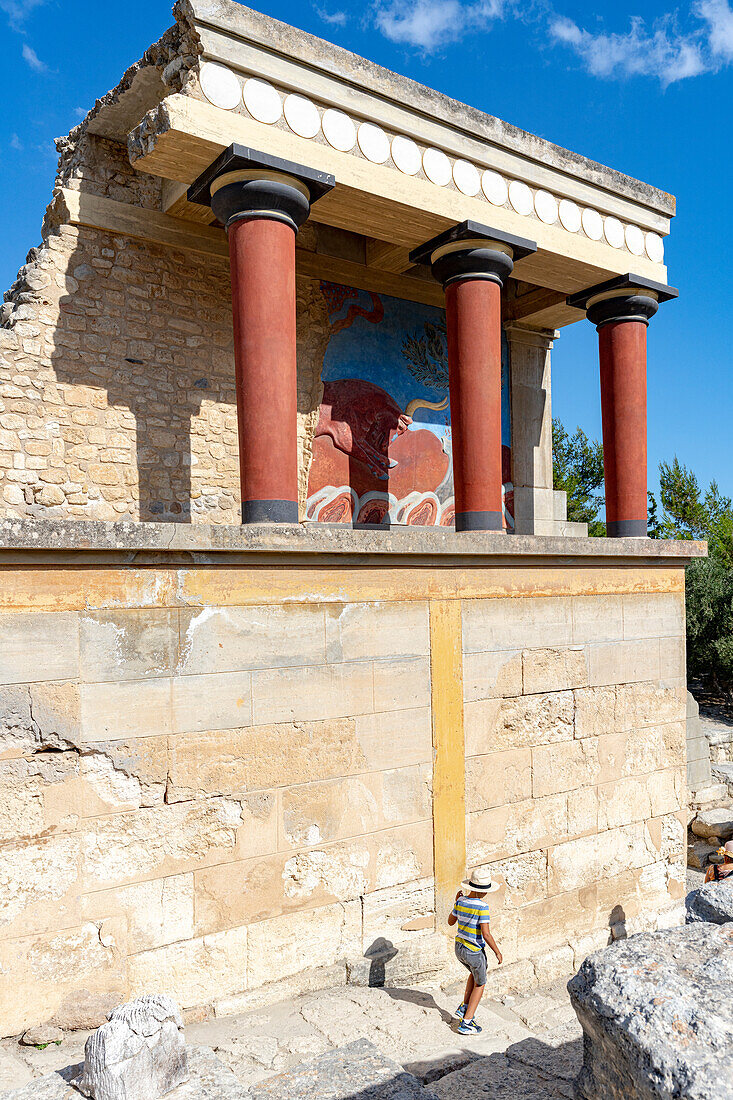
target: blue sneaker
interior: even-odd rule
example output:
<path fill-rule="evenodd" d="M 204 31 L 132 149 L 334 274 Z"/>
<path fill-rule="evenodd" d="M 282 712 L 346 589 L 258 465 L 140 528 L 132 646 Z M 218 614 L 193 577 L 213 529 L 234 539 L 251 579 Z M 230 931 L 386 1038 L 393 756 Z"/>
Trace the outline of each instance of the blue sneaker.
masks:
<path fill-rule="evenodd" d="M 454 1015 L 460 1019 L 464 1018 L 467 1006 L 463 1002 L 457 1009 Z"/>
<path fill-rule="evenodd" d="M 474 1020 L 466 1021 L 465 1016 L 457 1030 L 457 1033 L 463 1035 L 474 1035 L 482 1033 L 482 1028 Z"/>

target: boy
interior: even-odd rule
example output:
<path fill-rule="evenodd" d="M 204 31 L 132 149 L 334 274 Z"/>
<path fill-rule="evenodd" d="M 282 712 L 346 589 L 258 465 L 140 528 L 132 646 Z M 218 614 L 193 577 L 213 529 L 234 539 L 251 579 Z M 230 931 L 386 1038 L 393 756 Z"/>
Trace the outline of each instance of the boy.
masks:
<path fill-rule="evenodd" d="M 485 900 L 486 895 L 499 889 L 499 884 L 493 884 L 489 870 L 475 870 L 469 878 L 463 881 L 456 897 L 455 905 L 448 919 L 449 926 L 457 925 L 455 952 L 457 958 L 469 971 L 463 1002 L 455 1014 L 462 1020 L 457 1030 L 460 1035 L 478 1034 L 483 1030 L 475 1021 L 475 1013 L 484 991 L 487 974 L 486 943 L 492 949 L 500 965 L 502 961 L 502 955 L 489 930 L 489 910 Z"/>

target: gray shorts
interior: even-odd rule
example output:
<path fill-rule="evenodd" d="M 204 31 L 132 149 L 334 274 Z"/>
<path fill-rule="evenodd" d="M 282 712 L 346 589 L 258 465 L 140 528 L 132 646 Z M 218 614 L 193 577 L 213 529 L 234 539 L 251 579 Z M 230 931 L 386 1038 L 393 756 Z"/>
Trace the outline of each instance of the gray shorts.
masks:
<path fill-rule="evenodd" d="M 464 945 L 456 941 L 455 946 L 455 953 L 458 960 L 461 964 L 469 970 L 477 986 L 485 986 L 487 978 L 487 961 L 485 950 L 475 951 L 471 951 Z"/>

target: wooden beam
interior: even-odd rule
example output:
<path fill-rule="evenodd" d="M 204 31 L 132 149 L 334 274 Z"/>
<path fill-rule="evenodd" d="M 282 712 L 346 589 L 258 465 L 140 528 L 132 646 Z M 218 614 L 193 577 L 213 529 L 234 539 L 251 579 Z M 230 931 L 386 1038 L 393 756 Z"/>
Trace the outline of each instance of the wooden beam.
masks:
<path fill-rule="evenodd" d="M 385 271 L 396 273 L 402 273 L 412 266 L 409 260 L 409 250 L 401 245 L 372 238 L 368 238 L 366 242 L 366 258 L 367 266 L 381 269 Z"/>
<path fill-rule="evenodd" d="M 228 259 L 228 247 L 224 230 L 219 227 L 198 225 L 157 211 L 133 206 L 103 197 L 64 188 L 57 199 L 56 214 L 59 220 L 183 249 Z M 444 295 L 441 287 L 436 283 L 369 268 L 361 264 L 296 247 L 296 273 L 339 283 L 365 290 L 431 305 L 444 306 Z"/>
<path fill-rule="evenodd" d="M 201 224 L 213 224 L 217 219 L 210 207 L 204 205 L 189 203 L 186 197 L 188 185 L 177 181 L 162 179 L 161 211 L 166 214 Z"/>
<path fill-rule="evenodd" d="M 564 228 L 521 216 L 506 207 L 491 207 L 479 197 L 470 198 L 448 187 L 441 188 L 420 177 L 408 177 L 386 165 L 380 165 L 252 119 L 177 93 L 166 98 L 130 136 L 131 160 L 137 170 L 190 184 L 223 150 L 234 141 L 335 175 L 337 186 L 313 206 L 312 219 L 411 249 L 445 228 L 468 218 L 490 223 L 498 229 L 523 236 L 536 239 L 539 251 L 518 261 L 516 278 L 567 294 L 627 271 L 633 259 L 628 253 Z M 634 271 L 664 283 L 667 269 L 643 257 L 633 257 Z"/>

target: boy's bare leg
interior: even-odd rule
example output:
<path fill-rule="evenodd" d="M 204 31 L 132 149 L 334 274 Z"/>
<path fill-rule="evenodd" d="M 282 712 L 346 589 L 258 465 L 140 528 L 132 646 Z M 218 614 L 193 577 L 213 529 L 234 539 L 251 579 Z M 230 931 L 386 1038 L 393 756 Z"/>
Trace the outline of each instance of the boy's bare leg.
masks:
<path fill-rule="evenodd" d="M 467 1007 L 472 993 L 475 985 L 473 975 L 469 974 L 465 990 L 463 1004 Z"/>
<path fill-rule="evenodd" d="M 484 991 L 485 985 L 479 986 L 474 983 L 474 987 L 470 994 L 470 998 L 467 1002 L 467 1007 L 464 1018 L 467 1021 L 473 1020 Z"/>

